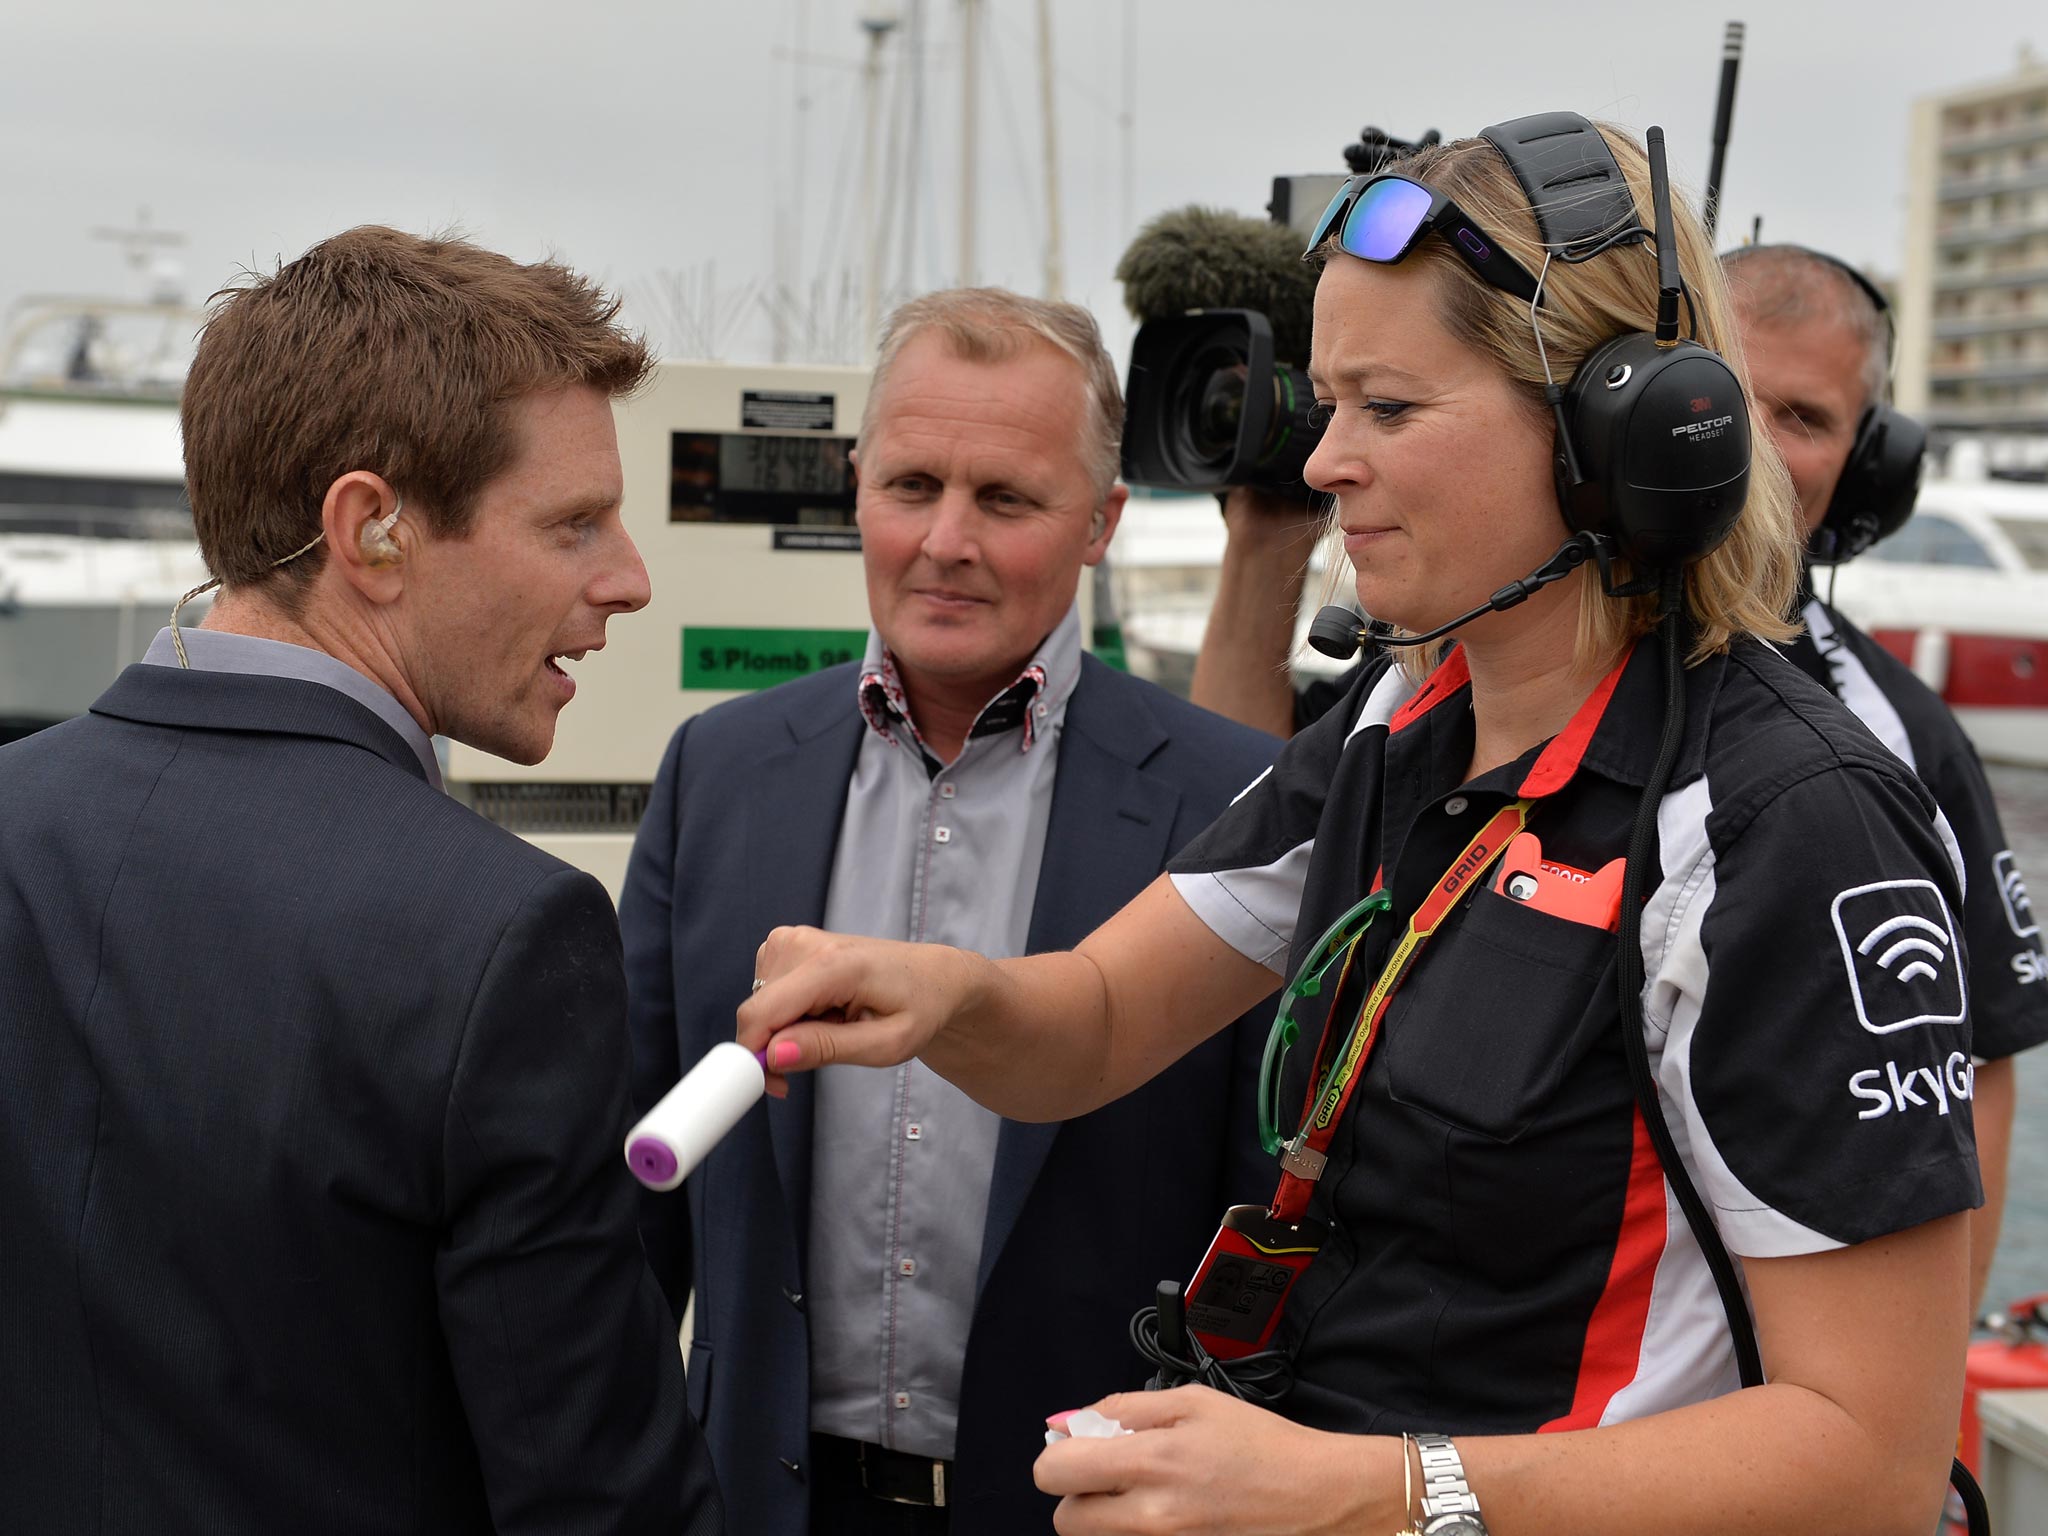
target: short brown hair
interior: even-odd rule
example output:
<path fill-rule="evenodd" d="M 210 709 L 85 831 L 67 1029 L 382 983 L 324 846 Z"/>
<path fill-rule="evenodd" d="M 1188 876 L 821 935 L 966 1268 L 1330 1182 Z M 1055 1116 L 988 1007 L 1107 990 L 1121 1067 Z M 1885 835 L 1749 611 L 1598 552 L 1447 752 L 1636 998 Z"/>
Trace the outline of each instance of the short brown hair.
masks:
<path fill-rule="evenodd" d="M 1777 643 L 1798 633 L 1790 618 L 1804 541 L 1794 489 L 1767 432 L 1752 435 L 1752 467 L 1746 502 L 1734 530 L 1718 547 L 1686 568 L 1687 599 L 1695 623 L 1692 662 L 1725 649 L 1738 633 Z M 1562 384 L 1595 349 L 1616 334 L 1651 329 L 1657 312 L 1658 279 L 1653 245 L 1623 246 L 1579 264 L 1549 266 L 1541 316 L 1551 373 Z M 1440 319 L 1461 342 L 1492 358 L 1518 389 L 1532 420 L 1547 427 L 1552 418 L 1544 393 L 1546 374 L 1526 303 L 1487 285 L 1441 240 L 1424 240 L 1408 258 L 1428 263 L 1436 279 Z M 1399 170 L 1449 197 L 1533 274 L 1544 266 L 1545 249 L 1526 194 L 1498 150 L 1485 139 L 1468 139 L 1426 149 L 1400 163 Z M 1675 188 L 1672 197 L 1679 267 L 1686 280 L 1699 342 L 1722 353 L 1741 379 L 1752 419 L 1758 419 L 1723 274 L 1702 225 Z M 1653 595 L 1617 600 L 1603 596 L 1590 564 L 1577 574 L 1581 597 L 1576 654 L 1583 664 L 1608 664 L 1625 645 L 1654 627 L 1657 598 Z M 1648 158 L 1640 142 L 1614 125 L 1597 124 L 1633 193 L 1639 220 L 1650 210 Z M 1402 652 L 1413 669 L 1432 664 L 1447 642 Z"/>
<path fill-rule="evenodd" d="M 652 365 L 645 344 L 617 324 L 618 300 L 553 260 L 524 265 L 455 237 L 419 237 L 381 226 L 361 226 L 320 242 L 287 266 L 215 293 L 180 407 L 188 492 L 201 554 L 227 587 L 271 583 L 271 599 L 294 614 L 325 552 L 317 547 L 279 570 L 271 567 L 318 534 L 325 495 L 335 479 L 355 469 L 379 473 L 404 497 L 407 511 L 438 536 L 461 537 L 472 519 L 476 496 L 518 453 L 510 406 L 536 392 L 587 384 L 615 397 L 636 388 Z"/>
<path fill-rule="evenodd" d="M 960 288 L 929 293 L 898 307 L 885 323 L 861 425 L 861 440 L 867 439 L 888 372 L 909 340 L 927 330 L 938 330 L 957 357 L 977 364 L 1011 361 L 1034 338 L 1050 343 L 1078 363 L 1088 391 L 1081 453 L 1099 497 L 1106 497 L 1118 479 L 1124 408 L 1116 366 L 1103 345 L 1097 323 L 1087 310 L 1074 304 L 1028 297 L 1000 288 Z"/>

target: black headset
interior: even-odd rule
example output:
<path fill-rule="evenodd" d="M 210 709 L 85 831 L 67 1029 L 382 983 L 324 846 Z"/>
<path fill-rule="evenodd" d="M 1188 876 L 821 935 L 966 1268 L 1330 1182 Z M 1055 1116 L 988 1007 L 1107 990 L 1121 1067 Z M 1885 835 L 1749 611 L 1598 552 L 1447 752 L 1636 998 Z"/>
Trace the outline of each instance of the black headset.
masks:
<path fill-rule="evenodd" d="M 1920 422 L 1898 411 L 1890 402 L 1890 376 L 1897 345 L 1896 322 L 1889 302 L 1881 290 L 1852 265 L 1826 252 L 1786 241 L 1740 248 L 1746 251 L 1781 250 L 1795 252 L 1846 275 L 1884 321 L 1886 337 L 1886 387 L 1881 397 L 1867 405 L 1857 423 L 1851 447 L 1822 520 L 1808 539 L 1808 555 L 1815 563 L 1830 564 L 1848 561 L 1897 531 L 1910 518 L 1920 489 L 1928 432 Z"/>
<path fill-rule="evenodd" d="M 1364 623 L 1345 605 L 1326 605 L 1310 624 L 1309 645 L 1335 659 L 1347 659 L 1369 640 L 1382 645 L 1414 645 L 1436 640 L 1487 612 L 1511 608 L 1593 558 L 1610 596 L 1658 591 L 1659 578 L 1703 557 L 1724 541 L 1740 519 L 1750 476 L 1751 428 L 1746 398 L 1735 373 L 1717 352 L 1677 333 L 1680 302 L 1692 308 L 1680 274 L 1661 128 L 1647 133 L 1660 294 L 1654 331 L 1622 333 L 1593 350 L 1563 387 L 1552 380 L 1544 392 L 1556 421 L 1554 469 L 1561 513 L 1573 536 L 1543 566 L 1494 593 L 1485 604 L 1423 634 L 1401 636 L 1380 622 Z M 1609 250 L 1650 239 L 1620 166 L 1599 130 L 1579 113 L 1553 112 L 1509 120 L 1481 131 L 1514 173 L 1536 218 L 1547 257 L 1529 313 L 1541 344 L 1540 308 L 1551 261 L 1575 265 Z M 1618 553 L 1634 567 L 1629 583 L 1615 586 L 1609 562 Z"/>
<path fill-rule="evenodd" d="M 1680 278 L 1661 131 L 1651 129 L 1649 142 L 1660 296 L 1656 330 L 1619 334 L 1590 353 L 1561 390 L 1553 381 L 1548 393 L 1558 425 L 1555 468 L 1561 507 L 1570 529 L 1607 536 L 1639 571 L 1674 568 L 1698 560 L 1720 544 L 1734 528 L 1747 497 L 1752 427 L 1739 378 L 1716 351 L 1677 334 L 1680 297 L 1692 309 Z M 1649 237 L 1621 169 L 1600 131 L 1580 114 L 1552 111 L 1487 127 L 1481 134 L 1505 158 L 1528 200 L 1551 260 L 1575 265 L 1618 245 L 1639 243 Z"/>

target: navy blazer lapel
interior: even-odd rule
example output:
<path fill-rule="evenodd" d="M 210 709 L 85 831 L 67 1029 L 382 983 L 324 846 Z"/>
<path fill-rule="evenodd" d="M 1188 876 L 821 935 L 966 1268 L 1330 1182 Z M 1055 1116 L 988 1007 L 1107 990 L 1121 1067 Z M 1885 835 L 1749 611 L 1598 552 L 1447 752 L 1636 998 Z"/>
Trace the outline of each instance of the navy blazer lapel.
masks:
<path fill-rule="evenodd" d="M 844 710 L 828 708 L 807 713 L 795 706 L 786 718 L 790 739 L 787 748 L 760 763 L 746 809 L 750 894 L 747 930 L 756 944 L 775 926 L 794 924 L 817 926 L 823 922 L 839 828 L 864 725 L 849 693 Z M 768 1101 L 766 1108 L 776 1167 L 787 1208 L 796 1226 L 794 1237 L 801 1273 L 807 1273 L 815 1077 L 809 1072 L 792 1076 L 788 1098 Z"/>
<path fill-rule="evenodd" d="M 1165 862 L 1181 794 L 1176 786 L 1143 772 L 1142 766 L 1169 740 L 1137 686 L 1093 657 L 1084 656 L 1081 680 L 1069 702 L 1059 744 L 1060 755 L 1028 942 L 1030 954 L 1071 949 L 1155 877 Z M 986 1284 L 1057 1137 L 1059 1123 L 1034 1124 L 1005 1120 L 1000 1129 L 976 1289 Z"/>

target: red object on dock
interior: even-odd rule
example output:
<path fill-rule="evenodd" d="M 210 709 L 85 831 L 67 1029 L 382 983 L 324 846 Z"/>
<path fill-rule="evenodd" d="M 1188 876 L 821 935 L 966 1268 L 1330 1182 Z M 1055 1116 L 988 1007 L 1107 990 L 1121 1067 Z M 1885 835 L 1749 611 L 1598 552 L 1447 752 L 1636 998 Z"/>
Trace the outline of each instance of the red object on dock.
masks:
<path fill-rule="evenodd" d="M 1981 1391 L 2048 1388 L 2048 1306 L 2048 1292 L 2012 1303 L 2002 1315 L 1994 1314 L 1985 1321 L 1999 1336 L 1974 1342 L 1968 1349 L 1961 1426 L 1957 1455 L 1982 1481 L 1982 1432 L 1976 1407 Z"/>

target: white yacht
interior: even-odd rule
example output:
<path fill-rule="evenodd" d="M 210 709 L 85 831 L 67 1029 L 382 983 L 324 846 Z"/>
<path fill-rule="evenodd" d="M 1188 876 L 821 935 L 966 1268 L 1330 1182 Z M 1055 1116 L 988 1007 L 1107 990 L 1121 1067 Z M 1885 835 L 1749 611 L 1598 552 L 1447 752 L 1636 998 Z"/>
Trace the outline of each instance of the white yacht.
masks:
<path fill-rule="evenodd" d="M 176 404 L 201 314 L 169 296 L 140 302 L 57 297 L 23 300 L 0 323 L 0 742 L 83 712 L 122 666 L 139 658 L 179 595 L 205 580 L 185 496 Z"/>

